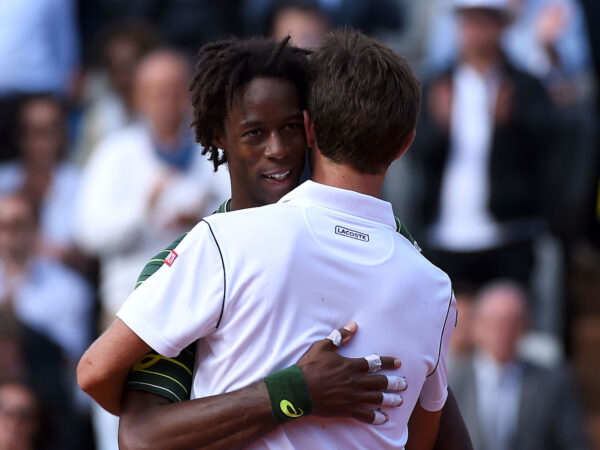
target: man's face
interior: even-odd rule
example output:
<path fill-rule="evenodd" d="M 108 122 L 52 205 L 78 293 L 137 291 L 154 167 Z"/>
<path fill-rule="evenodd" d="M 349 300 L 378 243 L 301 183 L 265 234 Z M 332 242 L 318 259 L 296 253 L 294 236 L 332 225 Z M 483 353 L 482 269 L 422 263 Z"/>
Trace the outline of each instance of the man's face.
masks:
<path fill-rule="evenodd" d="M 31 253 L 35 240 L 36 229 L 34 220 L 30 207 L 19 199 L 11 197 L 7 197 L 0 200 L 0 258 L 22 258 L 26 257 Z"/>
<path fill-rule="evenodd" d="M 291 81 L 272 78 L 255 78 L 236 96 L 224 122 L 224 135 L 217 138 L 214 143 L 226 153 L 231 178 L 232 196 L 232 210 L 274 203 L 298 185 L 305 161 L 306 142 L 299 96 L 296 88 Z"/>
<path fill-rule="evenodd" d="M 36 401 L 32 394 L 25 388 L 17 384 L 5 384 L 0 389 L 0 448 L 23 449 L 31 448 L 30 446 L 37 431 L 37 406 Z"/>
<path fill-rule="evenodd" d="M 501 13 L 485 9 L 471 8 L 460 11 L 459 15 L 460 33 L 464 52 L 477 56 L 485 56 L 497 49 L 500 44 L 501 37 L 506 23 Z"/>
<path fill-rule="evenodd" d="M 513 359 L 516 355 L 518 342 L 525 333 L 527 320 L 524 304 L 512 292 L 499 289 L 493 292 L 488 293 L 475 310 L 473 321 L 473 334 L 475 346 L 492 357 L 499 363 L 505 363 Z"/>
<path fill-rule="evenodd" d="M 59 159 L 61 150 L 64 145 L 65 137 L 65 126 L 63 114 L 59 106 L 51 100 L 41 99 L 33 100 L 25 105 L 21 113 L 21 126 L 19 140 L 24 157 L 28 163 L 38 167 L 47 167 L 51 166 Z"/>
<path fill-rule="evenodd" d="M 185 65 L 175 56 L 168 54 L 157 54 L 142 62 L 135 80 L 135 94 L 137 110 L 144 117 L 149 120 L 156 130 L 165 129 L 170 131 L 179 129 L 190 108 L 188 91 L 189 77 Z"/>

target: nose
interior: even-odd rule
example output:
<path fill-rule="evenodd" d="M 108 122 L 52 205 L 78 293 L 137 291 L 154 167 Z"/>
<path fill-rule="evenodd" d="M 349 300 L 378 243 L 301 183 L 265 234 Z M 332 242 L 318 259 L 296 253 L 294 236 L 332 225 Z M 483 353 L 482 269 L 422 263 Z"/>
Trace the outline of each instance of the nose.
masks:
<path fill-rule="evenodd" d="M 289 148 L 280 134 L 276 132 L 272 132 L 265 151 L 265 157 L 272 159 L 281 159 L 285 157 L 289 154 Z"/>

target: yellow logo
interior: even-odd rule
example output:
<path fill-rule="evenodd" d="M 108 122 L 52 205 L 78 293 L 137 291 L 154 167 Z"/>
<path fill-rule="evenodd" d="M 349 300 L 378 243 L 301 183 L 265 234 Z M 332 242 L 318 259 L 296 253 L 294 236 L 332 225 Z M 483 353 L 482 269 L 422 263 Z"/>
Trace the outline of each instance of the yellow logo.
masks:
<path fill-rule="evenodd" d="M 301 416 L 305 413 L 299 408 L 296 408 L 290 401 L 283 399 L 285 400 L 281 400 L 280 404 L 280 408 L 283 413 L 287 416 L 291 418 L 296 418 Z"/>

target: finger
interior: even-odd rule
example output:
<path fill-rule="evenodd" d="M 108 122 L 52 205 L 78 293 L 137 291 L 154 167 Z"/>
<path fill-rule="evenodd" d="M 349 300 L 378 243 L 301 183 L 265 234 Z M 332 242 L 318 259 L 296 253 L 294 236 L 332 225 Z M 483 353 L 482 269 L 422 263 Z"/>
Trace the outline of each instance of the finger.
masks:
<path fill-rule="evenodd" d="M 374 409 L 373 412 L 374 416 L 372 421 L 371 423 L 375 425 L 379 425 L 385 423 L 389 420 L 389 417 L 379 409 Z"/>
<path fill-rule="evenodd" d="M 386 407 L 394 407 L 399 406 L 403 403 L 403 399 L 400 395 L 392 393 L 382 392 L 381 406 Z"/>
<path fill-rule="evenodd" d="M 367 368 L 368 372 L 372 373 L 381 370 L 382 366 L 382 361 L 380 356 L 374 353 L 364 357 L 364 358 L 367 363 Z"/>
<path fill-rule="evenodd" d="M 351 408 L 349 411 L 349 416 L 356 419 L 369 424 L 373 424 L 378 425 L 389 421 L 388 415 L 379 409 L 359 408 Z"/>
<path fill-rule="evenodd" d="M 393 370 L 401 367 L 401 363 L 400 359 L 393 357 L 386 356 L 382 356 L 380 357 L 382 364 L 381 370 Z"/>
<path fill-rule="evenodd" d="M 405 377 L 403 376 L 386 376 L 387 380 L 387 385 L 386 390 L 388 390 L 403 391 L 407 389 L 407 381 Z"/>
<path fill-rule="evenodd" d="M 327 337 L 327 339 L 331 340 L 332 344 L 336 347 L 340 347 L 342 342 L 342 335 L 340 330 L 338 329 L 334 329 Z"/>
<path fill-rule="evenodd" d="M 380 375 L 364 375 L 359 383 L 360 388 L 369 391 L 403 391 L 407 389 L 407 382 L 406 378 L 402 376 Z"/>
<path fill-rule="evenodd" d="M 344 344 L 348 343 L 355 333 L 357 329 L 357 325 L 355 322 L 351 322 L 340 329 L 334 329 L 327 338 L 332 342 L 335 347 L 339 347 Z"/>

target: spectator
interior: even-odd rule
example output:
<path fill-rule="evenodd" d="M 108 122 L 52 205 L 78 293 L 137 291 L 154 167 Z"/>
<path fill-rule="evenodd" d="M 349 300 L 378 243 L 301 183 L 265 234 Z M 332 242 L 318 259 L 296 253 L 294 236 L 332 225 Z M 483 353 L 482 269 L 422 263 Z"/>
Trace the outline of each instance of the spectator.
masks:
<path fill-rule="evenodd" d="M 80 275 L 53 260 L 35 253 L 37 229 L 34 208 L 23 194 L 8 194 L 0 198 L 0 308 L 5 316 L 14 317 L 18 322 L 13 325 L 3 319 L 0 324 L 1 341 L 8 354 L 3 354 L 14 373 L 6 373 L 8 367 L 1 367 L 3 376 L 27 376 L 40 391 L 55 413 L 61 442 L 78 442 L 82 430 L 74 425 L 85 419 L 87 403 L 77 403 L 83 397 L 75 395 L 74 375 L 74 364 L 91 341 L 93 296 L 90 287 Z"/>
<path fill-rule="evenodd" d="M 482 450 L 582 450 L 590 448 L 584 430 L 582 413 L 570 371 L 564 366 L 549 368 L 526 362 L 517 355 L 518 343 L 527 331 L 527 293 L 513 282 L 497 281 L 487 285 L 476 296 L 473 312 L 473 334 L 474 354 L 449 374 L 449 381 L 460 406 L 475 448 Z"/>
<path fill-rule="evenodd" d="M 555 205 L 553 195 L 557 190 L 557 178 L 550 181 L 552 165 L 555 159 L 552 105 L 540 82 L 512 66 L 501 50 L 500 39 L 507 22 L 508 0 L 455 0 L 462 39 L 460 57 L 451 69 L 433 78 L 424 88 L 424 105 L 412 156 L 423 177 L 419 210 L 425 233 L 422 243 L 431 259 L 450 274 L 455 283 L 470 282 L 476 286 L 497 277 L 510 277 L 529 287 L 532 266 L 534 261 L 533 240 L 545 224 L 543 219 Z"/>
<path fill-rule="evenodd" d="M 39 212 L 40 222 L 40 238 L 36 250 L 39 254 L 66 264 L 78 269 L 82 269 L 83 257 L 75 247 L 73 240 L 73 206 L 79 183 L 79 171 L 71 164 L 63 161 L 67 145 L 65 109 L 59 100 L 51 95 L 37 94 L 23 98 L 17 116 L 18 125 L 16 134 L 20 157 L 18 161 L 0 165 L 0 194 L 19 192 L 24 194 Z"/>
<path fill-rule="evenodd" d="M 18 319 L 33 329 L 46 336 L 60 346 L 67 358 L 72 362 L 77 362 L 84 350 L 90 344 L 92 296 L 91 289 L 80 276 L 57 262 L 35 253 L 37 226 L 34 209 L 26 197 L 21 194 L 8 194 L 0 199 L 0 305 L 11 308 Z"/>
<path fill-rule="evenodd" d="M 317 8 L 324 12 L 331 26 L 335 28 L 349 26 L 370 35 L 375 35 L 384 30 L 391 30 L 397 32 L 402 28 L 404 23 L 403 10 L 399 3 L 394 0 L 296 0 L 289 2 L 285 0 L 243 0 L 242 15 L 244 22 L 244 27 L 247 34 L 256 34 L 261 33 L 267 36 L 272 31 L 270 26 L 275 13 L 280 6 L 289 3 L 308 8 Z"/>
<path fill-rule="evenodd" d="M 317 3 L 309 3 L 301 1 L 283 1 L 273 9 L 270 30 L 270 34 L 275 40 L 280 41 L 290 34 L 292 43 L 297 46 L 303 48 L 313 48 L 317 46 L 330 27 L 328 19 L 324 11 L 319 7 Z"/>
<path fill-rule="evenodd" d="M 124 127 L 134 121 L 133 88 L 133 80 L 137 64 L 142 57 L 150 51 L 158 46 L 159 38 L 155 29 L 150 25 L 142 21 L 130 19 L 125 19 L 108 26 L 102 31 L 99 39 L 98 61 L 99 65 L 97 69 L 92 67 L 88 74 L 89 99 L 84 109 L 81 127 L 74 152 L 74 159 L 84 165 L 92 149 L 107 135 Z"/>
<path fill-rule="evenodd" d="M 13 121 L 15 101 L 20 94 L 47 92 L 63 95 L 67 94 L 78 62 L 78 41 L 75 25 L 75 12 L 73 0 L 50 0 L 38 2 L 11 2 L 0 8 L 0 59 L 2 66 L 0 73 L 0 140 L 3 144 L 0 148 L 0 160 L 8 159 L 16 155 L 16 148 L 10 135 L 14 125 Z"/>
<path fill-rule="evenodd" d="M 74 427 L 76 418 L 73 408 L 70 392 L 72 388 L 66 375 L 63 352 L 59 346 L 44 336 L 19 321 L 6 304 L 0 307 L 0 384 L 16 380 L 24 380 L 36 390 L 47 406 L 48 410 L 55 419 L 53 423 L 53 440 L 58 448 L 67 448 L 69 443 L 80 443 L 79 437 L 83 438 L 85 432 L 80 428 Z"/>
<path fill-rule="evenodd" d="M 78 241 L 85 250 L 101 258 L 101 301 L 105 317 L 111 320 L 123 301 L 132 289 L 138 273 L 150 257 L 185 231 L 201 217 L 212 212 L 222 199 L 227 197 L 227 179 L 212 173 L 211 166 L 200 154 L 200 149 L 193 141 L 189 120 L 189 67 L 186 59 L 171 50 L 159 50 L 146 56 L 136 71 L 134 94 L 139 121 L 104 139 L 95 150 L 85 169 L 83 184 L 78 201 L 77 228 Z"/>
<path fill-rule="evenodd" d="M 0 382 L 0 450 L 42 450 L 52 448 L 52 430 L 50 426 L 50 418 L 42 400 L 31 386 L 21 381 Z"/>

